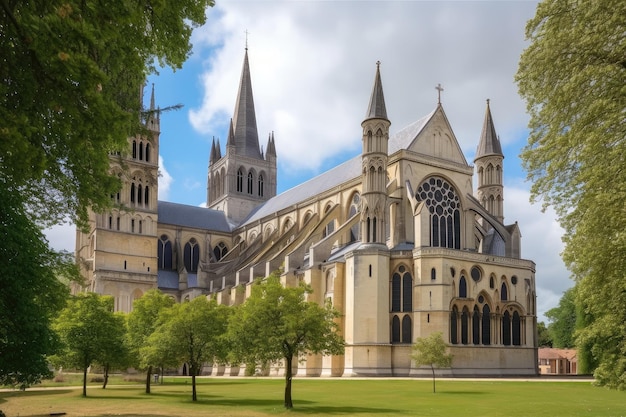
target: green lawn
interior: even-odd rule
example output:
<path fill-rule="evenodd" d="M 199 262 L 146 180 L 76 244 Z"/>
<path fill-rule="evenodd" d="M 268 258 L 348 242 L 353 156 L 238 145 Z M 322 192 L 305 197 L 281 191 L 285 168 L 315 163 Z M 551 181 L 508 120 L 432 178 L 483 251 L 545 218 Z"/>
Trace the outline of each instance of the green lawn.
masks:
<path fill-rule="evenodd" d="M 563 382 L 541 381 L 520 382 L 499 381 L 437 380 L 437 394 L 432 393 L 431 380 L 383 379 L 356 380 L 344 379 L 295 378 L 293 382 L 294 409 L 286 412 L 282 405 L 285 382 L 281 379 L 234 378 L 199 378 L 197 403 L 191 402 L 191 384 L 187 378 L 166 378 L 164 385 L 153 385 L 152 394 L 146 395 L 142 385 L 113 385 L 104 390 L 98 385 L 88 386 L 88 398 L 82 398 L 80 389 L 72 387 L 60 387 L 38 390 L 0 392 L 0 408 L 8 417 L 41 416 L 64 412 L 67 417 L 82 416 L 251 416 L 292 415 L 315 416 L 322 415 L 355 416 L 515 416 L 626 416 L 626 392 L 618 392 L 592 386 L 589 382 Z"/>

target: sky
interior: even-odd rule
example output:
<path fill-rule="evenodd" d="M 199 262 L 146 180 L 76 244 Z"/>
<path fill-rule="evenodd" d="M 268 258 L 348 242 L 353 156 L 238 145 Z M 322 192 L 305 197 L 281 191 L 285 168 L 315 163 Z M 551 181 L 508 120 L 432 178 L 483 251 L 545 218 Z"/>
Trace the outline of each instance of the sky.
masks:
<path fill-rule="evenodd" d="M 438 96 L 437 85 L 442 85 L 441 103 L 469 164 L 473 161 L 483 123 L 487 98 L 504 153 L 504 223 L 518 222 L 522 233 L 522 257 L 535 261 L 538 319 L 545 322 L 545 311 L 556 306 L 563 292 L 574 284 L 559 255 L 563 248 L 562 231 L 551 209 L 542 212 L 540 203 L 530 204 L 530 186 L 518 156 L 526 141 L 528 116 L 514 80 L 520 55 L 525 47 L 525 23 L 535 14 L 536 1 L 339 1 L 217 0 L 216 6 L 207 10 L 207 23 L 193 31 L 191 55 L 180 70 L 163 69 L 149 78 L 145 99 L 147 104 L 154 83 L 156 103 L 161 108 L 183 103 L 183 109 L 161 114 L 159 200 L 200 206 L 206 203 L 206 178 L 212 138 L 219 140 L 224 155 L 229 121 L 233 113 L 246 46 L 248 52 L 260 143 L 265 149 L 270 132 L 274 132 L 278 162 L 278 193 L 286 190 L 360 153 L 362 126 L 373 84 L 377 61 L 381 62 L 380 68 L 391 135 L 436 108 Z M 56 249 L 74 250 L 75 231 L 69 224 L 46 231 L 51 245 Z"/>

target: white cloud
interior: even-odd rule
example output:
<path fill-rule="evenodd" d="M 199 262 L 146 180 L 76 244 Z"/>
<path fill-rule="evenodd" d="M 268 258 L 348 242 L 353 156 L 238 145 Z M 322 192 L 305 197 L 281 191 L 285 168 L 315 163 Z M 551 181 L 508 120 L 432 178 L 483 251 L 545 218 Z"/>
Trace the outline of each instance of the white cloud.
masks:
<path fill-rule="evenodd" d="M 223 145 L 228 121 L 232 116 L 242 63 L 245 40 L 244 28 L 249 30 L 249 54 L 258 125 L 262 146 L 270 130 L 275 132 L 279 162 L 289 169 L 316 170 L 323 161 L 347 149 L 358 149 L 360 145 L 360 124 L 366 111 L 374 77 L 376 60 L 382 61 L 381 71 L 388 113 L 394 132 L 429 112 L 436 106 L 437 94 L 434 88 L 440 82 L 444 87 L 443 104 L 463 149 L 473 153 L 481 130 L 486 98 L 491 98 L 497 128 L 505 144 L 514 139 L 514 133 L 526 126 L 527 118 L 513 79 L 524 43 L 524 22 L 534 14 L 535 3 L 528 2 L 244 2 L 219 3 L 209 14 L 209 23 L 195 34 L 196 53 L 203 54 L 206 46 L 218 46 L 206 59 L 206 70 L 202 76 L 203 98 L 202 106 L 189 112 L 190 121 L 195 129 L 204 134 L 216 135 L 221 131 Z"/>
<path fill-rule="evenodd" d="M 166 169 L 164 164 L 163 157 L 159 154 L 158 163 L 158 169 L 159 171 L 158 182 L 159 200 L 167 201 L 169 197 L 169 193 L 171 185 L 174 181 L 174 180 Z"/>

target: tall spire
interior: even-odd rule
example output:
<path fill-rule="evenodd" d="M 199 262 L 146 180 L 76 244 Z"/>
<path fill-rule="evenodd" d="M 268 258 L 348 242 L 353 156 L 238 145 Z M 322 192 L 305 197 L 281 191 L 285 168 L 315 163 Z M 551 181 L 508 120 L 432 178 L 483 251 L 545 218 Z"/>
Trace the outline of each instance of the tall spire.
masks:
<path fill-rule="evenodd" d="M 367 113 L 365 119 L 369 119 L 374 118 L 383 119 L 387 120 L 387 116 L 381 79 L 380 72 L 380 60 L 376 64 L 377 66 L 374 85 L 373 88 Z"/>
<path fill-rule="evenodd" d="M 154 91 L 155 86 L 153 82 L 152 84 L 151 96 L 150 103 L 150 110 L 153 111 L 155 110 L 155 89 Z"/>
<path fill-rule="evenodd" d="M 487 104 L 483 126 L 480 139 L 475 158 L 476 159 L 489 155 L 498 155 L 503 156 L 501 145 L 496 133 L 495 128 L 490 110 L 489 99 L 487 99 Z"/>
<path fill-rule="evenodd" d="M 253 97 L 247 49 L 246 49 L 241 77 L 233 121 L 234 133 L 234 144 L 236 147 L 236 153 L 241 155 L 261 159 Z"/>

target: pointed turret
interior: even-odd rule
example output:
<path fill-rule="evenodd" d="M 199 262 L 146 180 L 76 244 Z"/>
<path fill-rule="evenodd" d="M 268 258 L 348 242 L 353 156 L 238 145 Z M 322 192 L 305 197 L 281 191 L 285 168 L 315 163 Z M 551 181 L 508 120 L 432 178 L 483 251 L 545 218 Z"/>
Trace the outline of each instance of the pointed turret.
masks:
<path fill-rule="evenodd" d="M 362 185 L 361 240 L 364 243 L 385 244 L 385 213 L 387 205 L 387 192 L 386 188 L 387 178 L 388 143 L 390 122 L 387 117 L 380 72 L 380 62 L 377 62 L 375 80 L 365 120 L 361 124 L 363 130 L 362 145 Z"/>
<path fill-rule="evenodd" d="M 227 141 L 227 145 L 226 143 L 227 148 L 230 147 L 234 147 L 236 146 L 234 133 L 233 122 L 232 117 L 230 120 L 228 136 Z"/>
<path fill-rule="evenodd" d="M 246 49 L 241 77 L 233 121 L 234 133 L 234 138 L 237 154 L 260 159 L 260 151 L 252 89 L 247 49 Z"/>
<path fill-rule="evenodd" d="M 215 141 L 215 137 L 213 137 L 213 139 L 210 152 L 209 163 L 211 166 L 216 160 L 216 152 Z"/>
<path fill-rule="evenodd" d="M 156 109 L 155 104 L 155 85 L 153 82 L 152 85 L 150 100 L 150 106 L 148 110 L 146 120 L 145 118 L 147 128 L 153 131 L 158 132 L 160 131 L 160 114 L 159 109 Z"/>
<path fill-rule="evenodd" d="M 499 139 L 497 136 L 491 113 L 489 100 L 487 100 L 487 104 L 483 126 L 474 162 L 478 180 L 477 198 L 489 213 L 495 217 L 501 222 L 504 220 L 503 207 L 503 161 L 504 157 Z"/>
<path fill-rule="evenodd" d="M 380 62 L 377 62 L 377 67 L 376 71 L 375 80 L 372 92 L 369 105 L 365 119 L 366 120 L 374 118 L 388 120 L 387 117 L 386 109 L 383 91 L 381 78 L 380 73 Z"/>
<path fill-rule="evenodd" d="M 503 156 L 501 145 L 496 133 L 490 109 L 489 100 L 488 98 L 484 121 L 479 144 L 476 153 L 475 160 L 482 157 L 490 155 L 496 155 Z"/>
<path fill-rule="evenodd" d="M 274 137 L 274 132 L 271 132 L 268 138 L 267 148 L 266 153 L 266 157 L 267 157 L 271 156 L 276 157 L 276 153 Z"/>
<path fill-rule="evenodd" d="M 221 148 L 219 137 L 218 137 L 216 141 L 216 146 L 215 144 L 216 150 L 216 160 L 222 159 Z"/>

